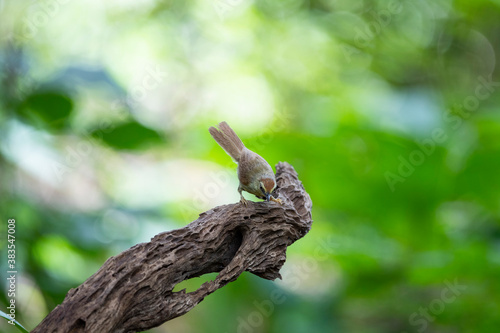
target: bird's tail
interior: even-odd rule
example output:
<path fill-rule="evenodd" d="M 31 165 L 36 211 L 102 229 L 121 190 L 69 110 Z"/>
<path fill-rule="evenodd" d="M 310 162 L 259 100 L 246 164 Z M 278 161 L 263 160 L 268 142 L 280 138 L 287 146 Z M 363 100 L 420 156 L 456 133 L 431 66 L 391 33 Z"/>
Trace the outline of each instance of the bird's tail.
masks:
<path fill-rule="evenodd" d="M 226 122 L 222 122 L 217 126 L 220 128 L 210 127 L 209 132 L 215 140 L 226 152 L 229 155 L 237 162 L 239 161 L 242 152 L 245 147 L 242 141 L 232 129 Z"/>

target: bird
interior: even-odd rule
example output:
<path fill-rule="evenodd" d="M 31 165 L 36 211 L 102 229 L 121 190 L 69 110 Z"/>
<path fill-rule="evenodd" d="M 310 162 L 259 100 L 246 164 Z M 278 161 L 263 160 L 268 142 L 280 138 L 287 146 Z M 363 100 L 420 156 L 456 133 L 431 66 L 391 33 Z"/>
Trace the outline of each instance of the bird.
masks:
<path fill-rule="evenodd" d="M 239 182 L 238 191 L 240 195 L 240 202 L 246 206 L 248 204 L 242 193 L 244 191 L 253 194 L 258 198 L 283 204 L 282 200 L 273 197 L 272 193 L 276 186 L 276 180 L 272 168 L 266 160 L 256 153 L 246 148 L 242 141 L 230 126 L 225 121 L 218 123 L 218 128 L 211 126 L 209 129 L 210 134 L 215 140 L 234 161 L 238 164 L 237 171 Z"/>

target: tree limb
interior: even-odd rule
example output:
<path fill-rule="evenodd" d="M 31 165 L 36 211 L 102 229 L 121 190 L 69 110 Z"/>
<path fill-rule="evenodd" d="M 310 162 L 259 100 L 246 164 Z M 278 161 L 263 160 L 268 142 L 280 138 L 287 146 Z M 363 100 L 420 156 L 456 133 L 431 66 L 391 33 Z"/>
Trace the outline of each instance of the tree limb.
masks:
<path fill-rule="evenodd" d="M 281 277 L 279 271 L 286 259 L 286 248 L 307 233 L 311 227 L 311 199 L 305 191 L 292 166 L 285 162 L 279 162 L 276 167 L 277 188 L 275 192 L 283 202 L 282 206 L 273 202 L 249 202 L 247 207 L 240 204 L 231 204 L 217 207 L 201 214 L 197 220 L 182 228 L 156 235 L 150 242 L 138 244 L 106 261 L 100 269 L 80 286 L 69 291 L 64 301 L 53 310 L 32 332 L 134 332 L 147 330 L 186 313 L 214 291 L 237 279 L 240 274 L 247 271 L 266 279 L 273 280 Z M 179 282 L 211 272 L 220 272 L 214 281 L 207 282 L 195 291 L 187 293 L 183 290 L 173 293 L 174 288 Z"/>

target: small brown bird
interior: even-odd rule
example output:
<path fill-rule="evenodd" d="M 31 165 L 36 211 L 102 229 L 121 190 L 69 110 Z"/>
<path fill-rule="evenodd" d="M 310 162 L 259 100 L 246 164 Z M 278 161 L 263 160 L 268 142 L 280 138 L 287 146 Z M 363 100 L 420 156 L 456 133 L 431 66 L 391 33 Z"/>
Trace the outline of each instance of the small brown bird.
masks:
<path fill-rule="evenodd" d="M 247 201 L 242 194 L 243 190 L 254 195 L 259 198 L 268 201 L 274 201 L 282 204 L 281 200 L 273 197 L 271 194 L 276 186 L 276 182 L 274 173 L 271 167 L 264 158 L 254 152 L 247 149 L 239 137 L 226 122 L 222 122 L 217 126 L 220 128 L 210 127 L 209 132 L 215 140 L 238 164 L 237 172 L 240 183 L 238 189 L 243 204 L 247 205 Z"/>

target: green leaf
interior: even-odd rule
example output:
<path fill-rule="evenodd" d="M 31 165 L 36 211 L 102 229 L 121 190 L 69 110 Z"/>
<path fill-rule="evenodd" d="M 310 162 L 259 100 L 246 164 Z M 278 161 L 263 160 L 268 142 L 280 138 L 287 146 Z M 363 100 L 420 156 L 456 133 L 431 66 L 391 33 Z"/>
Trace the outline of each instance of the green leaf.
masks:
<path fill-rule="evenodd" d="M 14 319 L 14 320 L 7 314 L 1 311 L 0 312 L 0 316 L 4 318 L 8 321 L 13 321 L 15 326 L 16 327 L 17 327 L 19 331 L 26 333 L 29 333 L 29 331 L 24 328 L 19 322 Z"/>
<path fill-rule="evenodd" d="M 45 127 L 51 130 L 62 130 L 67 126 L 69 117 L 73 109 L 73 100 L 64 94 L 58 91 L 44 91 L 42 92 L 36 92 L 30 95 L 26 98 L 19 111 L 20 114 L 24 119 L 38 127 Z"/>
<path fill-rule="evenodd" d="M 102 139 L 107 145 L 117 149 L 130 150 L 138 149 L 153 144 L 160 143 L 164 141 L 160 135 L 155 131 L 148 128 L 136 122 L 128 122 L 130 123 L 121 124 L 106 130 L 107 131 L 95 131 L 91 133 L 94 138 Z"/>

